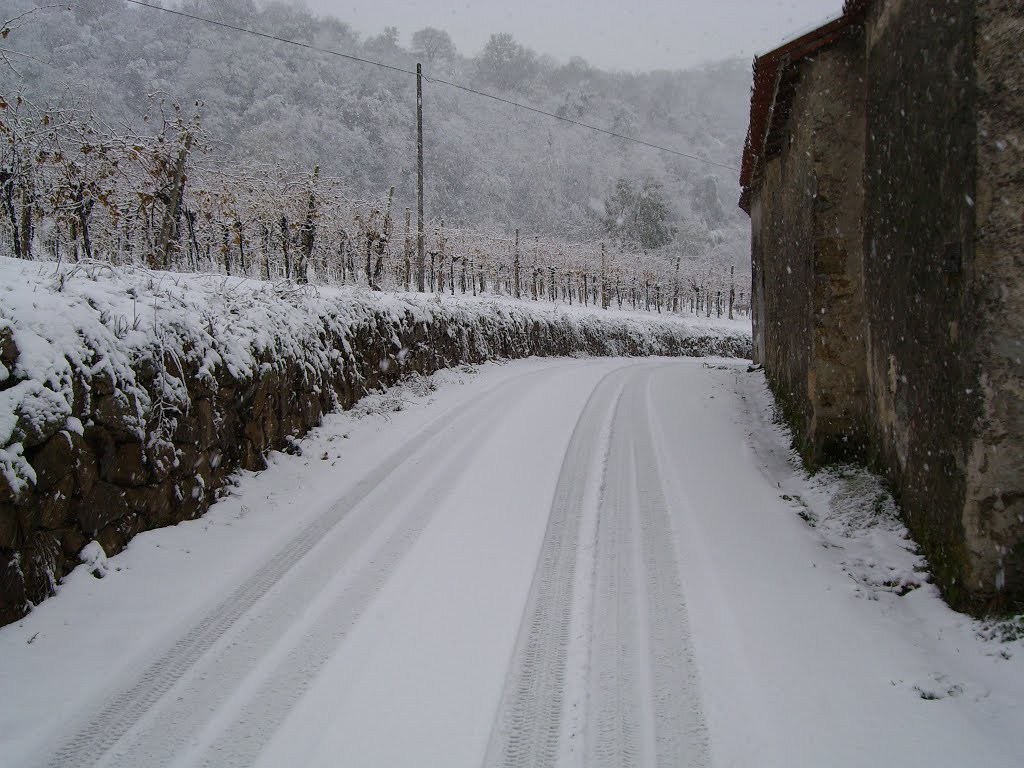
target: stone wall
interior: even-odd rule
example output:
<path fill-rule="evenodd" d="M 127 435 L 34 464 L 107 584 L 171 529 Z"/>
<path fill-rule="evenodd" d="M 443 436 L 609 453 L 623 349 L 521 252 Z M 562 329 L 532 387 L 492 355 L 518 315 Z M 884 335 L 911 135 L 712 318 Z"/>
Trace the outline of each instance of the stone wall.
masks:
<path fill-rule="evenodd" d="M 391 384 L 412 371 L 428 374 L 446 366 L 498 358 L 578 355 L 750 355 L 749 337 L 745 333 L 690 329 L 679 322 L 635 322 L 601 318 L 587 323 L 571 314 L 494 308 L 484 312 L 446 311 L 440 304 L 425 312 L 421 306 L 400 312 L 383 302 L 380 310 L 354 325 L 325 318 L 297 348 L 315 346 L 332 354 L 293 358 L 257 353 L 249 375 L 239 375 L 220 363 L 211 374 L 199 372 L 209 357 L 166 353 L 164 357 L 143 355 L 130 364 L 131 386 L 111 375 L 108 368 L 74 371 L 73 429 L 64 416 L 50 420 L 27 420 L 14 431 L 34 474 L 34 485 L 18 490 L 0 474 L 0 625 L 11 622 L 53 592 L 62 576 L 78 565 L 81 548 L 95 538 L 109 556 L 118 553 L 136 533 L 201 516 L 232 471 L 263 469 L 265 454 L 316 426 L 324 413 L 337 407 L 350 408 L 364 393 Z M 15 371 L 20 352 L 10 326 L 0 326 L 0 357 L 7 371 Z M 172 389 L 180 388 L 178 406 L 169 409 L 164 396 L 170 375 Z M 9 392 L 23 383 L 15 376 L 0 383 Z"/>
<path fill-rule="evenodd" d="M 938 13 L 935 4 L 910 0 L 874 0 L 850 25 L 860 31 L 789 67 L 800 72 L 781 158 L 763 158 L 763 171 L 750 191 L 755 285 L 755 346 L 809 464 L 849 454 L 844 448 L 862 447 L 871 463 L 889 479 L 911 531 L 926 553 L 935 579 L 953 607 L 976 612 L 1022 607 L 1024 596 L 1024 60 L 1024 4 L 1010 0 L 944 0 Z"/>
<path fill-rule="evenodd" d="M 808 388 L 815 413 L 809 432 L 815 436 L 812 454 L 816 460 L 826 461 L 857 456 L 863 443 L 864 419 L 863 398 L 866 374 L 862 350 L 864 334 L 862 236 L 865 79 L 862 36 L 854 33 L 813 63 L 818 72 L 821 107 L 808 116 L 815 142 L 814 255 L 812 315 L 813 319 L 812 360 Z"/>
<path fill-rule="evenodd" d="M 865 377 L 863 357 L 856 352 L 863 344 L 863 307 L 860 212 L 863 204 L 863 42 L 857 34 L 801 64 L 781 154 L 765 163 L 761 183 L 753 195 L 751 209 L 756 305 L 755 345 L 778 401 L 782 404 L 798 438 L 798 448 L 810 464 L 857 453 L 862 443 Z"/>
<path fill-rule="evenodd" d="M 759 323 L 754 327 L 759 351 L 758 362 L 763 363 L 771 386 L 796 434 L 807 435 L 813 409 L 808 394 L 809 361 L 811 345 L 811 303 L 813 228 L 813 163 L 806 151 L 784 151 L 782 157 L 767 164 L 765 185 L 755 194 L 751 204 L 753 273 L 758 280 L 753 287 Z M 793 182 L 782 185 L 783 178 Z"/>
<path fill-rule="evenodd" d="M 927 2 L 877 2 L 866 20 L 868 83 L 865 167 L 864 255 L 868 329 L 867 361 L 875 459 L 891 478 L 911 531 L 927 552 L 933 572 L 954 605 L 963 605 L 962 589 L 967 563 L 963 522 L 965 463 L 978 410 L 977 370 L 972 351 L 976 335 L 974 228 L 976 109 L 973 84 L 973 0 L 952 0 L 937 15 Z"/>
<path fill-rule="evenodd" d="M 973 368 L 982 372 L 977 381 L 980 410 L 976 433 L 966 461 L 966 495 L 964 517 L 967 539 L 969 589 L 983 595 L 988 603 L 998 607 L 1006 603 L 1007 595 L 1024 593 L 1024 328 L 1024 90 L 1024 4 L 1013 0 L 977 0 L 975 4 L 975 69 L 977 80 L 977 178 L 974 208 L 974 257 L 973 300 L 978 321 L 975 333 Z"/>

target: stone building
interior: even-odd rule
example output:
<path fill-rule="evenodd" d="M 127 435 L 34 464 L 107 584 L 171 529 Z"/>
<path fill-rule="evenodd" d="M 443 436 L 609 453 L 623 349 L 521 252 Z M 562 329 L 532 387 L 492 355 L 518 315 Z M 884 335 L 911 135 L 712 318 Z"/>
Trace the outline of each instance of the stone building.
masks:
<path fill-rule="evenodd" d="M 754 348 L 809 466 L 849 457 L 866 460 L 886 475 L 945 595 L 955 607 L 976 611 L 1020 607 L 1024 599 L 1024 52 L 1024 4 L 1017 0 L 848 0 L 841 17 L 755 59 L 750 124 L 743 158 L 740 206 L 751 216 Z"/>

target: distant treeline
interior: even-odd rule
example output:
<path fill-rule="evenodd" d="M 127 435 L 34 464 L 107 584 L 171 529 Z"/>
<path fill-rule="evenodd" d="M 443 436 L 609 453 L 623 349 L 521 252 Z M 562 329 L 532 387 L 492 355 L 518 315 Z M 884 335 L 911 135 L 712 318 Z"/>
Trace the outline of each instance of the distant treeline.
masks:
<path fill-rule="evenodd" d="M 84 0 L 67 7 L 41 8 L 27 0 L 11 1 L 0 74 L 5 140 L 2 159 L 5 243 L 12 252 L 63 257 L 157 260 L 174 267 L 298 275 L 306 268 L 326 279 L 366 279 L 365 242 L 385 255 L 372 258 L 367 282 L 404 281 L 404 217 L 415 195 L 415 88 L 411 77 L 110 0 Z M 533 252 L 567 253 L 537 261 L 538 293 L 549 293 L 577 251 L 597 265 L 603 241 L 609 282 L 614 261 L 622 284 L 648 285 L 674 296 L 673 281 L 709 285 L 746 259 L 746 224 L 733 205 L 735 181 L 728 171 L 656 152 L 428 82 L 425 87 L 427 255 L 477 247 L 495 252 L 466 264 L 468 291 L 473 270 L 512 267 L 518 228 L 522 291 L 533 292 Z M 280 3 L 192 0 L 175 6 L 202 15 L 406 68 L 421 60 L 426 71 L 576 119 L 735 165 L 744 135 L 749 68 L 738 61 L 692 71 L 631 74 L 602 72 L 577 59 L 563 64 L 538 56 L 505 35 L 495 35 L 475 58 L 460 55 L 442 30 L 418 30 L 406 50 L 395 28 L 362 40 L 343 22 Z M 593 278 L 600 270 L 592 266 L 567 268 Z M 514 277 L 484 278 L 514 290 Z M 593 289 L 557 288 L 590 299 Z"/>

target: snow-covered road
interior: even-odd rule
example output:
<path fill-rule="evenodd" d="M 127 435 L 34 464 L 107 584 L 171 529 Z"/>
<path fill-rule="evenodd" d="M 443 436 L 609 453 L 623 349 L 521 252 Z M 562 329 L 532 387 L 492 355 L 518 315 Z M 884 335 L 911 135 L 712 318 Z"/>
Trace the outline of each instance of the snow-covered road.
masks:
<path fill-rule="evenodd" d="M 767 421 L 763 378 L 740 361 L 660 360 L 527 361 L 437 374 L 441 386 L 408 403 L 391 394 L 370 402 L 389 417 L 332 415 L 295 456 L 275 455 L 267 472 L 247 477 L 202 520 L 141 535 L 96 579 L 83 567 L 27 619 L 0 631 L 0 763 L 7 765 L 208 766 L 706 766 L 1019 765 L 1024 763 L 1024 656 L 1019 645 L 981 641 L 976 623 L 945 608 L 928 585 L 902 596 L 870 588 L 850 562 L 885 552 L 893 537 L 857 552 L 823 538 L 805 519 L 828 513 L 824 497 L 791 463 L 778 429 Z"/>

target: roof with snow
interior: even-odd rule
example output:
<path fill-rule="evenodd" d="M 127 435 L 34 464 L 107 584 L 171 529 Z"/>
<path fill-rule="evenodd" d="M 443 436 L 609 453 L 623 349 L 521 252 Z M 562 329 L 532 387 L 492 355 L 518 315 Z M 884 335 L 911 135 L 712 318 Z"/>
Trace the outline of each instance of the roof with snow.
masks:
<path fill-rule="evenodd" d="M 754 59 L 750 119 L 743 154 L 740 179 L 742 190 L 739 206 L 749 214 L 752 189 L 758 181 L 764 163 L 780 153 L 784 136 L 784 129 L 791 110 L 799 75 L 799 63 L 834 44 L 858 29 L 866 13 L 871 0 L 846 0 L 841 15 L 817 28 L 785 43 L 777 48 Z"/>

